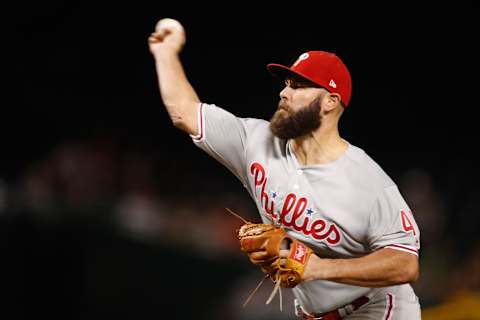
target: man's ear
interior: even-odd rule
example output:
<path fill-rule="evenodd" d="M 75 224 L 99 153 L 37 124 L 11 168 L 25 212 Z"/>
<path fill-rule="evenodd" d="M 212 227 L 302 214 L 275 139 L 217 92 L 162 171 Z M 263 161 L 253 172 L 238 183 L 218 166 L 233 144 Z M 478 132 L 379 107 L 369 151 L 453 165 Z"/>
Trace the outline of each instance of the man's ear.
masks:
<path fill-rule="evenodd" d="M 339 106 L 341 106 L 341 96 L 337 93 L 328 93 L 327 96 L 327 100 L 325 105 L 324 108 L 325 111 L 328 112 L 333 110 Z"/>

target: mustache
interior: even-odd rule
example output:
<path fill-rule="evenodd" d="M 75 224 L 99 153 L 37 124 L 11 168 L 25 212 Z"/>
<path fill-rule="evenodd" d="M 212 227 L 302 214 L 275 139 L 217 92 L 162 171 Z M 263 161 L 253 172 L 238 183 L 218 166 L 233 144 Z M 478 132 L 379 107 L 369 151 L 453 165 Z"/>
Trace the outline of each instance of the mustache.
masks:
<path fill-rule="evenodd" d="M 290 112 L 290 109 L 288 105 L 285 101 L 281 100 L 282 101 L 279 101 L 278 105 L 277 110 L 284 110 L 288 112 Z"/>

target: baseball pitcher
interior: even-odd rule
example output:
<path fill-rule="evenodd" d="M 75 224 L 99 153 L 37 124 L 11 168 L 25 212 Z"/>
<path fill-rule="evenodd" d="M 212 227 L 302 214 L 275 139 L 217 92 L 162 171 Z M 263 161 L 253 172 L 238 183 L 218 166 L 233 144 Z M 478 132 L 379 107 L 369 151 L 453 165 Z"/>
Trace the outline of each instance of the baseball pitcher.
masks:
<path fill-rule="evenodd" d="M 338 128 L 339 120 L 350 104 L 352 85 L 349 70 L 337 55 L 323 51 L 309 51 L 302 54 L 290 67 L 279 64 L 268 64 L 268 70 L 285 81 L 285 86 L 279 95 L 280 101 L 270 121 L 237 117 L 225 109 L 201 101 L 187 79 L 178 55 L 186 41 L 184 28 L 177 20 L 167 18 L 160 20 L 148 40 L 151 53 L 154 57 L 162 100 L 174 125 L 189 134 L 197 146 L 222 163 L 239 179 L 256 203 L 262 223 L 246 223 L 239 231 L 240 246 L 252 263 L 256 265 L 280 287 L 294 288 L 296 316 L 305 319 L 386 319 L 411 320 L 420 319 L 420 307 L 418 299 L 409 283 L 415 281 L 419 275 L 418 251 L 420 247 L 420 232 L 411 211 L 396 185 L 377 163 L 362 150 L 341 137 Z"/>

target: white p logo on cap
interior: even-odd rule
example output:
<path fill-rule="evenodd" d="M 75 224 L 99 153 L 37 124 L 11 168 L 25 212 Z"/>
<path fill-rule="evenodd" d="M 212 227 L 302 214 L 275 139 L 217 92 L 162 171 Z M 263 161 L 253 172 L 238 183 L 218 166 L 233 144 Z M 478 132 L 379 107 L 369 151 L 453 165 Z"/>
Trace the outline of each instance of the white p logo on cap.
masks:
<path fill-rule="evenodd" d="M 299 57 L 293 65 L 295 67 L 302 61 L 307 59 L 309 58 L 309 54 L 307 53 L 303 53 L 303 54 L 299 56 Z"/>

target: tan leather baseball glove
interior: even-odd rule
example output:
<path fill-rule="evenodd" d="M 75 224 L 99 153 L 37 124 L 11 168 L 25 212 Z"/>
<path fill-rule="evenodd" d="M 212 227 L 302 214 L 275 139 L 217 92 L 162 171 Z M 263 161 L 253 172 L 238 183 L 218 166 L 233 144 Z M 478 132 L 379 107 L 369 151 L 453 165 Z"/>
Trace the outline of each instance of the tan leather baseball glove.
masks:
<path fill-rule="evenodd" d="M 293 287 L 300 283 L 305 267 L 312 252 L 310 248 L 301 242 L 289 236 L 283 228 L 268 224 L 258 224 L 247 222 L 239 229 L 238 234 L 241 250 L 247 254 L 252 263 L 259 266 L 264 273 L 268 274 L 273 281 L 280 281 L 279 285 L 283 287 Z M 281 257 L 280 250 L 288 250 L 288 255 L 285 259 Z"/>

